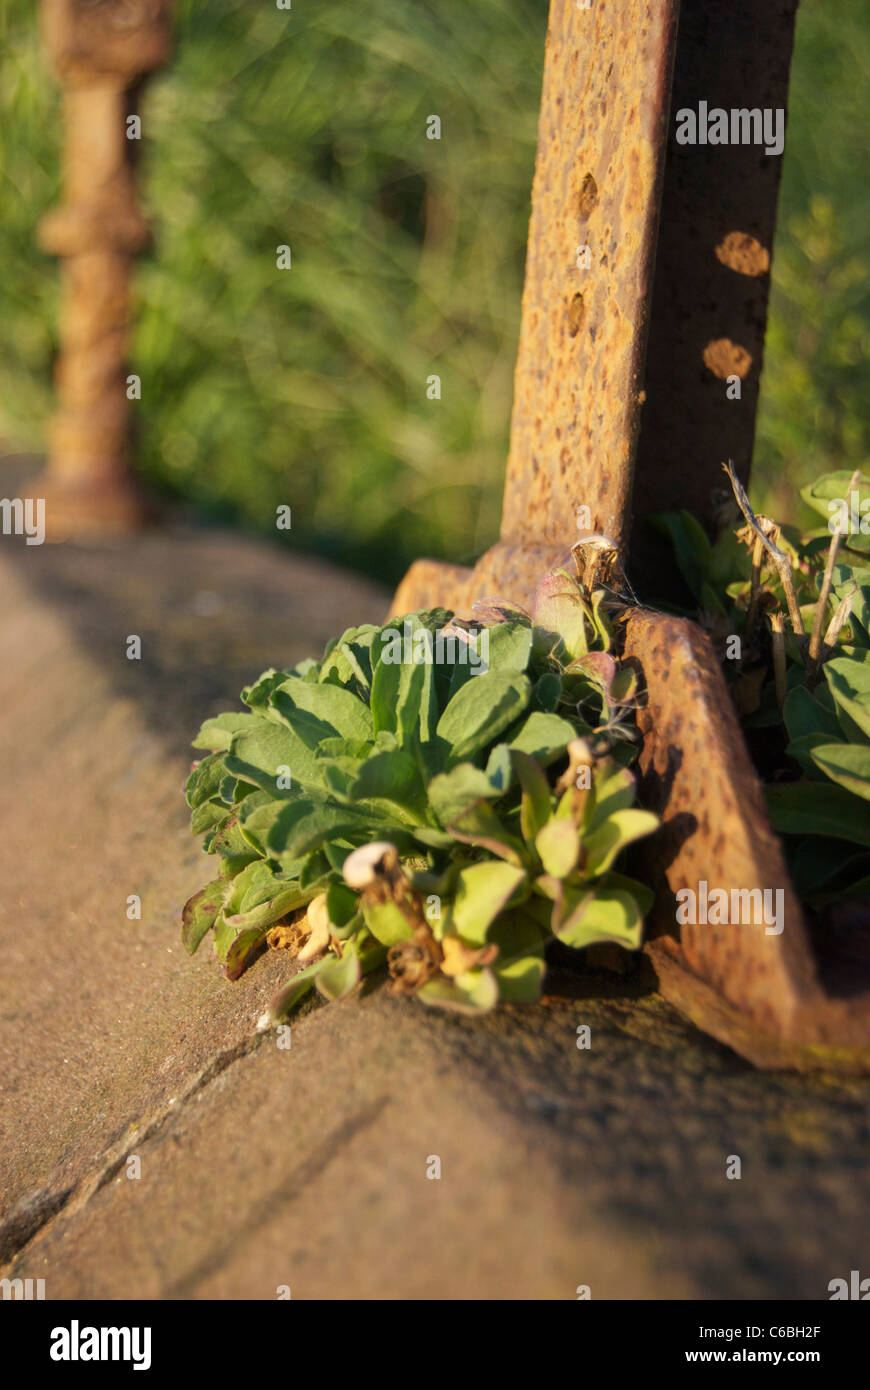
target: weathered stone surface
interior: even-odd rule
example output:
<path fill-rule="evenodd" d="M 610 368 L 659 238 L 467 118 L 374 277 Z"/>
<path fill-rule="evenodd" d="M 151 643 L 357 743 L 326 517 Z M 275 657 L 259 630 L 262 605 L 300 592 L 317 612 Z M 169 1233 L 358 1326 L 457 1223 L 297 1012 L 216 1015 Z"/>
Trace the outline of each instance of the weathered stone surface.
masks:
<path fill-rule="evenodd" d="M 66 1189 L 120 1131 L 178 1093 L 198 1071 L 238 1043 L 280 976 L 279 962 L 266 960 L 234 989 L 227 989 L 206 950 L 190 961 L 179 944 L 178 915 L 182 904 L 207 878 L 207 861 L 189 831 L 181 786 L 194 753 L 188 746 L 204 716 L 238 706 L 239 688 L 265 667 L 316 653 L 342 625 L 385 610 L 386 594 L 318 562 L 296 560 L 226 533 L 177 529 L 97 550 L 25 546 L 23 538 L 3 538 L 0 565 L 3 604 L 0 625 L 1 762 L 6 792 L 1 810 L 3 871 L 0 1066 L 4 1120 L 0 1140 L 3 1215 L 34 1188 Z M 142 921 L 126 920 L 127 896 L 141 896 Z M 127 637 L 141 636 L 142 660 L 126 659 Z"/>
<path fill-rule="evenodd" d="M 604 975 L 558 980 L 546 1004 L 474 1021 L 435 1014 L 375 990 L 337 1006 L 307 1008 L 293 1027 L 289 1052 L 252 1030 L 266 999 L 287 969 L 273 952 L 233 984 L 226 983 L 206 951 L 189 961 L 178 944 L 178 909 L 203 874 L 180 794 L 193 730 L 263 667 L 313 653 L 343 624 L 384 613 L 388 599 L 371 585 L 226 534 L 191 528 L 98 551 L 34 548 L 7 537 L 0 552 L 4 799 L 2 810 L 0 1077 L 4 1271 L 46 1279 L 46 1297 L 270 1298 L 286 1283 L 295 1297 L 574 1297 L 577 1284 L 590 1284 L 593 1297 L 826 1297 L 828 1281 L 866 1258 L 869 1203 L 867 1083 L 763 1075 L 683 1023 L 654 993 L 645 975 L 622 983 Z M 143 921 L 126 921 L 126 897 L 141 894 Z M 143 661 L 126 661 L 126 637 L 143 637 Z M 742 1158 L 741 1181 L 725 1178 L 726 1157 Z M 591 1025 L 592 1049 L 577 1050 L 576 1028 Z M 429 1155 L 442 1159 L 441 1181 L 425 1178 Z M 126 1157 L 141 1157 L 141 1179 L 126 1178 Z"/>

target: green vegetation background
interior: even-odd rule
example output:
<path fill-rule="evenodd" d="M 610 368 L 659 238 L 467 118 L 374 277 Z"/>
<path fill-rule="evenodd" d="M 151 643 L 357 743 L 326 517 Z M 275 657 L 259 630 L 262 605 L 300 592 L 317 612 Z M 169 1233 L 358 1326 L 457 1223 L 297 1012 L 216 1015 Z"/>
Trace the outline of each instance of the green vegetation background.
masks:
<path fill-rule="evenodd" d="M 148 87 L 143 106 L 143 192 L 157 231 L 156 248 L 136 269 L 137 331 L 129 368 L 142 376 L 140 461 L 154 488 L 191 500 L 207 513 L 274 534 L 275 506 L 293 507 L 292 543 L 393 581 L 419 553 L 470 561 L 496 536 L 507 441 L 547 10 L 547 0 L 394 0 L 374 8 L 346 0 L 281 10 L 267 0 L 179 0 L 176 61 Z M 865 0 L 803 0 L 799 18 L 753 490 L 766 508 L 797 519 L 796 487 L 827 470 L 865 463 L 870 449 L 870 395 L 865 364 L 870 343 L 870 199 L 866 147 L 870 121 L 870 7 Z M 20 450 L 40 450 L 56 342 L 58 284 L 55 264 L 35 248 L 34 224 L 58 198 L 61 121 L 58 95 L 39 51 L 32 0 L 5 0 L 0 25 L 0 440 Z M 425 139 L 426 117 L 436 112 L 444 122 L 441 142 Z M 442 379 L 442 400 L 426 400 L 426 379 L 434 372 Z M 292 248 L 292 271 L 276 270 L 276 247 Z"/>

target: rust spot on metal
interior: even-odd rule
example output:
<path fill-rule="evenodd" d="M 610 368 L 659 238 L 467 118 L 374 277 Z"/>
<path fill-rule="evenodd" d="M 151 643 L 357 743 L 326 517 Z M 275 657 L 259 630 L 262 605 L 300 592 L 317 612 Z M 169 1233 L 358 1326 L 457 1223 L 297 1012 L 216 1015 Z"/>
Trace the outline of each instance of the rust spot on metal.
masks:
<path fill-rule="evenodd" d="M 591 173 L 587 173 L 583 179 L 578 200 L 578 209 L 581 219 L 588 219 L 598 202 L 598 188 L 595 178 Z"/>
<path fill-rule="evenodd" d="M 752 365 L 752 356 L 744 347 L 726 338 L 708 342 L 703 351 L 703 363 L 713 375 L 724 381 L 730 376 L 735 375 L 742 379 L 746 376 Z"/>
<path fill-rule="evenodd" d="M 582 325 L 585 315 L 584 296 L 579 292 L 574 294 L 570 302 L 568 312 L 568 331 L 571 338 L 576 337 Z"/>
<path fill-rule="evenodd" d="M 752 277 L 756 277 L 766 274 L 770 267 L 770 256 L 768 250 L 754 237 L 746 233 L 735 231 L 727 234 L 715 248 L 715 254 L 722 264 L 740 274 Z"/>

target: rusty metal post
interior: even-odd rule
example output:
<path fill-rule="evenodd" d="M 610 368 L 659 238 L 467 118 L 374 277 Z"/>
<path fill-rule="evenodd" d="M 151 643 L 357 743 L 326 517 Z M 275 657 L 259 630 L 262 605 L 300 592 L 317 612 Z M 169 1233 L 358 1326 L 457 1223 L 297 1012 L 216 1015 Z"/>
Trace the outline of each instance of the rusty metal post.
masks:
<path fill-rule="evenodd" d="M 56 380 L 59 408 L 49 427 L 47 469 L 31 490 L 46 499 L 46 524 L 48 540 L 128 530 L 142 522 L 146 507 L 131 473 L 129 405 L 125 370 L 132 258 L 149 243 L 149 227 L 137 203 L 132 153 L 137 144 L 127 138 L 126 121 L 143 75 L 161 66 L 169 55 L 171 39 L 171 0 L 42 0 L 43 41 L 64 92 L 64 203 L 44 218 L 38 231 L 42 248 L 64 259 L 64 290 Z"/>
<path fill-rule="evenodd" d="M 523 307 L 501 537 L 472 570 L 424 560 L 414 564 L 394 597 L 394 614 L 437 603 L 463 611 L 481 595 L 503 595 L 526 605 L 547 567 L 565 560 L 582 531 L 603 531 L 624 547 L 633 533 L 629 573 L 649 575 L 658 558 L 642 527 L 651 512 L 687 505 L 712 523 L 722 458 L 732 456 L 745 479 L 750 467 L 780 160 L 755 144 L 680 147 L 675 140 L 677 113 L 705 102 L 728 109 L 785 108 L 796 0 L 590 0 L 551 0 Z M 644 676 L 642 781 L 645 798 L 663 817 L 662 831 L 650 840 L 650 873 L 658 889 L 649 954 L 664 993 L 699 1025 L 762 1065 L 870 1071 L 870 973 L 850 972 L 848 993 L 832 986 L 837 971 L 816 958 L 718 665 L 706 635 L 693 624 L 637 608 L 627 618 L 625 654 Z M 764 926 L 676 926 L 674 895 L 703 879 L 716 886 L 783 890 L 784 931 L 771 935 Z M 739 399 L 726 399 L 727 376 L 746 386 Z"/>
<path fill-rule="evenodd" d="M 713 532 L 723 486 L 720 461 L 731 458 L 744 484 L 749 479 L 762 363 L 782 157 L 757 144 L 677 144 L 675 113 L 684 110 L 714 109 L 781 112 L 785 117 L 797 0 L 681 0 L 670 121 L 644 381 L 645 402 L 634 474 L 631 549 L 632 573 L 643 590 L 663 597 L 659 578 L 670 557 L 663 537 L 646 524 L 651 515 L 676 508 L 688 508 Z"/>

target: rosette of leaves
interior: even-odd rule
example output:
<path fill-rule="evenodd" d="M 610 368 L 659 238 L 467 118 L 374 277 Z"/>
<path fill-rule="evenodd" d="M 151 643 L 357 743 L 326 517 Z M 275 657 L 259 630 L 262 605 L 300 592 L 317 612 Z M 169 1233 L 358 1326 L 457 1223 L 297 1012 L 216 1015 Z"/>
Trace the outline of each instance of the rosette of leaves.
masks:
<path fill-rule="evenodd" d="M 531 615 L 497 602 L 486 601 L 472 624 L 438 608 L 348 630 L 327 646 L 323 659 L 265 673 L 241 694 L 247 710 L 206 720 L 194 744 L 207 755 L 192 768 L 186 789 L 192 824 L 218 868 L 210 881 L 183 909 L 183 941 L 191 953 L 212 930 L 215 952 L 229 978 L 235 978 L 265 941 L 290 947 L 301 966 L 273 1006 L 271 1018 L 280 1018 L 314 985 L 328 1000 L 344 996 L 368 972 L 386 963 L 397 992 L 418 994 L 426 1003 L 468 1011 L 490 1010 L 499 1000 L 533 1000 L 540 994 L 546 944 L 553 939 L 577 948 L 606 940 L 636 950 L 652 894 L 618 869 L 623 848 L 656 828 L 657 818 L 635 806 L 634 672 L 620 667 L 612 651 L 616 607 L 605 589 L 587 596 L 565 570 L 545 579 Z"/>
<path fill-rule="evenodd" d="M 789 865 L 798 893 L 812 907 L 820 909 L 844 900 L 866 899 L 870 893 L 870 534 L 870 478 L 844 470 L 824 476 L 802 490 L 802 497 L 827 523 L 804 533 L 754 514 L 739 483 L 731 479 L 745 525 L 712 543 L 695 519 L 683 512 L 660 517 L 660 525 L 671 535 L 680 568 L 699 605 L 699 616 L 719 647 L 738 709 L 767 780 L 766 797 L 772 825 L 785 838 Z M 727 649 L 736 634 L 742 640 L 738 659 Z"/>

